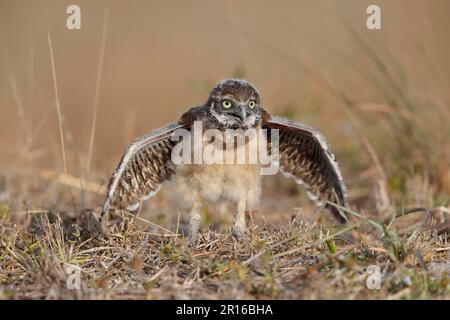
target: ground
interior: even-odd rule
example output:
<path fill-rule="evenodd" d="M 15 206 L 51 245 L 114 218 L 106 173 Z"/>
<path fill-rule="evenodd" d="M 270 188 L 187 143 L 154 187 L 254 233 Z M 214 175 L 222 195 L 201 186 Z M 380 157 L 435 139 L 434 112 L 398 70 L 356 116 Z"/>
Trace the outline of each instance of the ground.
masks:
<path fill-rule="evenodd" d="M 385 299 L 450 298 L 450 247 L 446 239 L 445 226 L 430 228 L 429 224 L 445 207 L 424 211 L 418 210 L 384 223 L 353 215 L 352 221 L 345 227 L 327 227 L 320 215 L 305 220 L 300 213 L 275 219 L 267 212 L 264 219 L 251 215 L 248 231 L 243 241 L 234 240 L 227 227 L 204 227 L 196 246 L 189 248 L 182 233 L 185 218 L 176 217 L 170 226 L 163 227 L 138 216 L 124 215 L 120 223 L 111 225 L 102 232 L 97 223 L 97 210 L 86 210 L 75 218 L 61 212 L 29 212 L 26 219 L 12 223 L 6 208 L 2 208 L 0 272 L 0 297 L 5 299 L 257 299 Z M 378 266 L 381 278 L 380 289 L 369 289 L 366 282 L 371 275 L 369 266 Z M 352 233 L 356 243 L 345 243 L 339 235 Z M 73 276 L 80 272 L 79 291 Z"/>

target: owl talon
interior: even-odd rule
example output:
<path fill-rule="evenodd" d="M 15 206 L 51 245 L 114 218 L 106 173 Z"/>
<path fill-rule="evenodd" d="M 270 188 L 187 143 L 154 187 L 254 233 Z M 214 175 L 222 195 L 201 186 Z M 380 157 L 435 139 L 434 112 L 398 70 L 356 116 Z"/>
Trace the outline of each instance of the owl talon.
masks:
<path fill-rule="evenodd" d="M 196 244 L 197 246 L 198 241 L 196 236 L 189 236 L 187 242 L 187 246 L 190 248 L 195 248 Z"/>
<path fill-rule="evenodd" d="M 245 240 L 245 231 L 243 229 L 239 228 L 233 228 L 232 230 L 232 234 L 235 239 L 239 241 L 241 241 Z"/>

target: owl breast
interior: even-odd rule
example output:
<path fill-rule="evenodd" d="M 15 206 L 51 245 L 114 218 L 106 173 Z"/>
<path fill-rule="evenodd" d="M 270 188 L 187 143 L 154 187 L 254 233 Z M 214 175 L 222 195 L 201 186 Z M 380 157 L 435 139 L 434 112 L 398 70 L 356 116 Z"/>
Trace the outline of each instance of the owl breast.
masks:
<path fill-rule="evenodd" d="M 244 199 L 247 201 L 247 206 L 252 207 L 256 204 L 259 198 L 260 190 L 260 169 L 259 165 L 242 164 L 214 164 L 212 165 L 188 165 L 183 168 L 179 168 L 179 177 L 182 177 L 184 187 L 194 199 L 198 196 L 202 200 L 213 202 L 220 201 L 238 201 Z"/>
<path fill-rule="evenodd" d="M 257 152 L 255 143 L 250 143 L 251 140 L 244 145 L 234 149 L 234 160 L 230 162 L 226 163 L 226 157 L 225 152 L 223 160 L 218 163 L 206 164 L 183 164 L 177 166 L 172 188 L 177 190 L 176 194 L 186 205 L 190 206 L 199 201 L 217 202 L 218 201 L 227 201 L 236 202 L 242 200 L 246 200 L 246 208 L 253 208 L 258 202 L 261 188 L 260 184 L 261 174 L 260 175 L 261 167 L 258 161 L 250 161 L 249 154 Z M 246 155 L 244 161 L 238 161 L 238 153 Z"/>

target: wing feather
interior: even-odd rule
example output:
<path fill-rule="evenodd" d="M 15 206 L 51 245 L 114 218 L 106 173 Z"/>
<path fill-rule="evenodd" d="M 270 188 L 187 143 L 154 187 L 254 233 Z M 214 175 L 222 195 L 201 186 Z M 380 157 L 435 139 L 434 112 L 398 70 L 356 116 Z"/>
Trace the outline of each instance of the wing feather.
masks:
<path fill-rule="evenodd" d="M 139 208 L 141 201 L 145 200 L 156 194 L 159 190 L 161 183 L 170 178 L 174 172 L 175 167 L 171 159 L 171 153 L 175 142 L 170 139 L 172 134 L 175 130 L 185 128 L 184 124 L 172 123 L 158 129 L 154 130 L 146 135 L 137 139 L 128 146 L 110 180 L 108 187 L 105 201 L 102 210 L 102 214 L 118 209 L 123 209 L 133 211 Z"/>
<path fill-rule="evenodd" d="M 317 129 L 279 117 L 274 117 L 263 121 L 263 127 L 269 129 L 279 129 L 279 151 L 280 157 L 279 162 L 281 170 L 285 175 L 293 178 L 297 183 L 302 184 L 306 187 L 308 196 L 320 206 L 324 205 L 340 223 L 345 223 L 348 219 L 345 213 L 334 206 L 324 202 L 329 201 L 346 208 L 348 207 L 347 193 L 339 167 L 335 157 L 331 149 L 323 135 Z"/>

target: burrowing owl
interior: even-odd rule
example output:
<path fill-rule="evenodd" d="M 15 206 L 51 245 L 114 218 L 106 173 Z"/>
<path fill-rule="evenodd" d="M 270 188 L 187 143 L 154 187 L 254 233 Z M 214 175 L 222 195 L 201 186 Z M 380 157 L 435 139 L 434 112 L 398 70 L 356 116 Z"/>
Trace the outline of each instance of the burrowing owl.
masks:
<path fill-rule="evenodd" d="M 225 134 L 222 143 L 228 142 L 228 133 L 241 129 L 241 133 L 253 129 L 263 133 L 264 142 L 268 147 L 271 155 L 275 154 L 272 133 L 277 132 L 278 157 L 271 160 L 278 164 L 282 173 L 295 179 L 296 182 L 305 186 L 310 197 L 318 204 L 329 210 L 341 224 L 347 220 L 346 214 L 338 207 L 348 207 L 346 191 L 336 159 L 322 134 L 315 129 L 280 117 L 272 117 L 262 108 L 260 95 L 256 88 L 244 80 L 231 79 L 220 81 L 211 91 L 207 100 L 203 105 L 192 108 L 182 115 L 178 121 L 155 130 L 131 143 L 122 157 L 110 181 L 102 214 L 123 210 L 137 210 L 142 202 L 157 193 L 161 185 L 171 180 L 183 189 L 180 200 L 190 205 L 190 242 L 195 240 L 199 228 L 201 204 L 205 201 L 226 201 L 233 204 L 235 208 L 232 232 L 235 237 L 240 238 L 245 230 L 245 212 L 257 204 L 260 196 L 260 188 L 261 164 L 252 162 L 226 163 L 217 162 L 211 163 L 202 162 L 180 163 L 174 161 L 174 152 L 182 141 L 173 138 L 176 131 L 193 132 L 195 123 L 201 123 L 202 133 L 209 130 Z M 244 138 L 244 149 L 251 153 L 250 141 L 255 135 Z M 216 142 L 213 146 L 217 151 L 224 150 L 224 146 Z M 234 150 L 240 147 L 232 137 Z M 201 145 L 206 142 L 202 136 Z M 190 153 L 188 159 L 192 159 Z"/>

